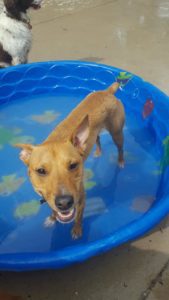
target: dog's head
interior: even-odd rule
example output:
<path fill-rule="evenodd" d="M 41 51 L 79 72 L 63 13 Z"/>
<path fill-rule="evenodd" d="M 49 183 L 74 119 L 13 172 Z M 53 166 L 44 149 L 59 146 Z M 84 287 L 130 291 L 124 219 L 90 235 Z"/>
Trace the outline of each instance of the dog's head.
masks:
<path fill-rule="evenodd" d="M 42 0 L 4 0 L 4 4 L 7 12 L 9 13 L 11 17 L 18 19 L 20 19 L 20 14 L 22 13 L 26 13 L 26 12 L 29 8 L 38 9 L 42 6 L 41 5 Z"/>
<path fill-rule="evenodd" d="M 27 165 L 29 177 L 36 192 L 44 198 L 55 212 L 59 221 L 64 223 L 72 221 L 75 217 L 77 205 L 83 192 L 83 164 L 86 147 L 89 134 L 89 120 L 86 116 L 73 133 L 70 139 L 58 142 L 52 141 L 47 141 L 42 144 L 35 146 L 28 144 L 17 144 L 16 146 L 22 149 L 20 153 L 20 159 Z"/>

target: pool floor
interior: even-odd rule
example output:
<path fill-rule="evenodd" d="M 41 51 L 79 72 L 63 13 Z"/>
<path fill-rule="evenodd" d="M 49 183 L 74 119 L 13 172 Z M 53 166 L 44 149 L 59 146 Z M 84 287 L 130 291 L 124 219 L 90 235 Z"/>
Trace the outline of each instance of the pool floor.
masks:
<path fill-rule="evenodd" d="M 51 228 L 45 228 L 44 225 L 45 218 L 50 214 L 50 209 L 47 204 L 40 206 L 39 201 L 39 196 L 34 192 L 28 177 L 26 168 L 23 163 L 19 160 L 19 150 L 12 146 L 16 143 L 41 143 L 50 133 L 61 120 L 65 118 L 70 111 L 78 104 L 81 99 L 74 96 L 55 97 L 53 96 L 46 97 L 39 95 L 38 98 L 25 99 L 1 106 L 0 115 L 0 227 L 0 253 L 49 252 L 69 246 L 77 244 L 82 244 L 106 237 L 126 225 L 142 217 L 150 208 L 156 200 L 160 177 L 160 170 L 159 161 L 154 155 L 154 137 L 143 129 L 139 132 L 137 121 L 132 113 L 127 113 L 126 124 L 124 129 L 125 145 L 125 169 L 119 169 L 117 165 L 117 150 L 111 139 L 110 135 L 106 132 L 101 132 L 101 140 L 103 152 L 101 157 L 95 158 L 92 151 L 85 164 L 85 176 L 84 181 L 87 199 L 84 217 L 83 237 L 76 241 L 72 240 L 70 233 L 72 224 L 63 225 L 58 223 Z"/>

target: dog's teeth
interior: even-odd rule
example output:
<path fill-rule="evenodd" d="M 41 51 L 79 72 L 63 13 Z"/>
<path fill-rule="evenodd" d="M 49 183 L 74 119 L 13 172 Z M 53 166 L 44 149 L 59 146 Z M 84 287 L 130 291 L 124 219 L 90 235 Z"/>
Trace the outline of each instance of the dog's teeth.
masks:
<path fill-rule="evenodd" d="M 44 223 L 44 226 L 47 227 L 52 227 L 55 223 L 55 219 L 54 221 L 51 217 L 47 217 Z"/>

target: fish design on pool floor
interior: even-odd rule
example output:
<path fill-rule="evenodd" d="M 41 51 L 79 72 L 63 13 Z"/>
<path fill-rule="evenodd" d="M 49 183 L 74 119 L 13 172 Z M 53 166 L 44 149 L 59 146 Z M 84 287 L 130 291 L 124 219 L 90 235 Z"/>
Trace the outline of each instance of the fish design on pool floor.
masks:
<path fill-rule="evenodd" d="M 86 218 L 89 217 L 101 214 L 108 212 L 108 210 L 102 198 L 100 197 L 91 197 L 93 198 L 88 198 L 86 202 L 86 206 L 84 211 L 84 215 Z"/>
<path fill-rule="evenodd" d="M 18 190 L 20 187 L 26 180 L 24 177 L 17 177 L 17 174 L 11 174 L 7 176 L 2 176 L 2 180 L 0 182 L 0 196 L 5 196 L 5 197 L 9 196 Z"/>
<path fill-rule="evenodd" d="M 23 135 L 19 135 L 22 131 L 22 129 L 16 127 L 12 128 L 8 128 L 1 126 L 0 127 L 0 150 L 3 149 L 4 145 L 7 144 L 11 145 L 12 146 L 16 143 L 32 143 L 34 142 L 34 138 L 31 136 Z"/>
<path fill-rule="evenodd" d="M 36 115 L 31 115 L 29 118 L 34 121 L 41 124 L 49 124 L 56 120 L 60 115 L 60 113 L 58 112 L 53 111 L 55 110 L 48 110 L 50 111 L 46 111 L 42 114 Z"/>
<path fill-rule="evenodd" d="M 22 219 L 33 216 L 37 215 L 40 209 L 40 204 L 39 200 L 29 200 L 31 201 L 26 201 L 17 206 L 14 212 L 14 217 L 18 219 Z M 100 197 L 91 197 L 93 198 L 88 198 L 87 201 L 85 209 L 84 214 L 85 217 L 89 217 L 104 213 L 108 211 L 104 202 L 102 198 Z"/>
<path fill-rule="evenodd" d="M 20 219 L 21 219 L 32 216 L 38 214 L 38 213 L 40 209 L 40 205 L 39 200 L 32 200 L 24 202 L 17 206 L 17 207 L 14 212 L 14 217 Z"/>
<path fill-rule="evenodd" d="M 141 196 L 135 197 L 132 203 L 131 210 L 138 212 L 143 213 L 147 212 L 150 208 L 155 200 L 155 196 L 151 195 L 143 195 Z"/>

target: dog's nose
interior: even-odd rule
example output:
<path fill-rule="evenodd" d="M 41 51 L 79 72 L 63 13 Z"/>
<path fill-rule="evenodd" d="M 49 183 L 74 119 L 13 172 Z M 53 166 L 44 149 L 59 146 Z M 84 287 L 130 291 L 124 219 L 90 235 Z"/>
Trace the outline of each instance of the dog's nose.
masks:
<path fill-rule="evenodd" d="M 55 201 L 56 207 L 61 211 L 65 211 L 69 209 L 73 206 L 74 202 L 73 197 L 70 195 L 63 195 L 61 196 L 56 196 Z"/>

